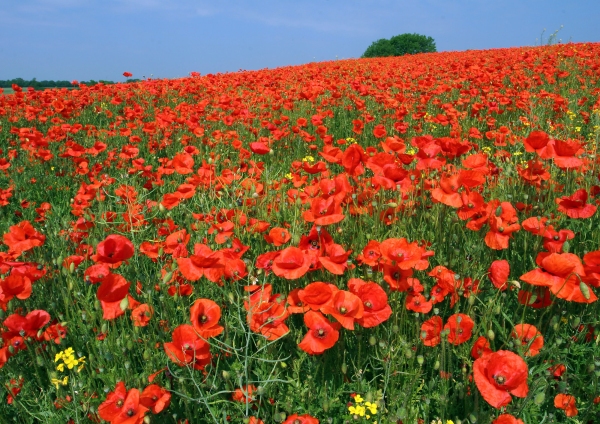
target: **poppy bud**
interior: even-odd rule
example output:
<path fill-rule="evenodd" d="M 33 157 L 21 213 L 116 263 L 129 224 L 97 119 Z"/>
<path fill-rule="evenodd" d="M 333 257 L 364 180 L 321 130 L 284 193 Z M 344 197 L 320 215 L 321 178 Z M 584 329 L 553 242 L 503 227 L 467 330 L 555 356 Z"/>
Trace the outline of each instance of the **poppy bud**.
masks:
<path fill-rule="evenodd" d="M 151 420 L 150 416 L 145 416 L 143 420 L 144 424 L 150 424 L 151 422 Z"/>
<path fill-rule="evenodd" d="M 143 359 L 147 361 L 151 359 L 151 353 L 147 348 L 143 353 Z"/>
<path fill-rule="evenodd" d="M 477 422 L 477 418 L 474 414 L 470 414 L 469 417 L 470 422 L 473 424 L 475 424 Z"/>
<path fill-rule="evenodd" d="M 327 412 L 329 408 L 329 402 L 326 398 L 322 403 L 322 408 L 324 412 Z"/>
<path fill-rule="evenodd" d="M 576 328 L 579 327 L 581 320 L 579 317 L 574 317 L 571 324 L 574 329 L 578 329 Z"/>
<path fill-rule="evenodd" d="M 407 358 L 409 359 L 412 358 L 413 354 L 412 350 L 408 349 L 405 352 L 406 359 Z"/>
<path fill-rule="evenodd" d="M 500 314 L 501 310 L 501 309 L 500 305 L 497 305 L 494 309 L 494 314 L 496 315 Z"/>
<path fill-rule="evenodd" d="M 282 361 L 281 363 L 280 361 L 280 366 L 285 369 L 286 367 L 287 369 L 287 365 L 286 363 Z"/>
<path fill-rule="evenodd" d="M 420 366 L 422 366 L 424 362 L 424 357 L 422 355 L 418 355 L 417 357 L 417 361 Z"/>
<path fill-rule="evenodd" d="M 493 330 L 491 328 L 489 331 L 488 329 L 487 335 L 488 339 L 492 341 L 495 339 L 495 334 Z"/>
<path fill-rule="evenodd" d="M 471 307 L 472 306 L 475 304 L 475 296 L 471 295 L 468 298 L 468 303 Z"/>
<path fill-rule="evenodd" d="M 12 344 L 8 346 L 8 350 L 10 354 L 14 354 L 15 353 L 15 349 L 13 345 Z"/>
<path fill-rule="evenodd" d="M 592 363 L 588 365 L 587 369 L 588 373 L 590 373 L 594 372 L 595 368 L 595 364 Z"/>
<path fill-rule="evenodd" d="M 126 311 L 129 305 L 129 300 L 127 296 L 126 297 L 122 299 L 119 305 L 119 306 L 122 311 Z"/>
<path fill-rule="evenodd" d="M 70 273 L 74 273 L 75 269 L 75 263 L 73 262 L 71 262 L 69 266 L 69 271 Z"/>
<path fill-rule="evenodd" d="M 591 295 L 590 296 L 590 291 L 589 286 L 582 281 L 581 281 L 579 285 L 580 286 L 580 290 L 582 293 L 582 294 L 586 300 L 589 300 Z"/>
<path fill-rule="evenodd" d="M 39 367 L 43 367 L 44 366 L 44 362 L 42 356 L 38 355 L 37 357 L 36 355 L 36 362 Z"/>
<path fill-rule="evenodd" d="M 568 253 L 570 248 L 570 244 L 569 241 L 565 241 L 563 245 L 563 251 L 566 253 Z"/>
<path fill-rule="evenodd" d="M 347 373 L 347 365 L 344 361 L 344 363 L 342 363 L 341 368 L 342 373 L 345 374 Z"/>
<path fill-rule="evenodd" d="M 164 213 L 166 209 L 164 205 L 161 202 L 159 205 L 159 211 L 162 213 Z"/>
<path fill-rule="evenodd" d="M 396 325 L 395 324 L 392 328 L 393 333 L 398 333 L 399 331 L 399 327 Z"/>
<path fill-rule="evenodd" d="M 544 402 L 545 398 L 545 393 L 543 392 L 539 392 L 541 393 L 537 393 L 534 398 L 534 402 L 536 405 L 540 405 Z"/>
<path fill-rule="evenodd" d="M 166 273 L 162 280 L 163 284 L 166 284 L 171 279 L 173 275 L 173 271 L 169 271 L 171 272 Z"/>
<path fill-rule="evenodd" d="M 498 206 L 495 212 L 496 217 L 500 217 L 502 213 L 502 206 Z"/>
<path fill-rule="evenodd" d="M 437 370 L 440 368 L 440 362 L 441 361 L 437 360 L 436 361 L 434 364 L 434 369 Z"/>
<path fill-rule="evenodd" d="M 370 336 L 368 340 L 369 344 L 372 346 L 374 346 L 376 343 L 376 338 L 374 336 Z"/>

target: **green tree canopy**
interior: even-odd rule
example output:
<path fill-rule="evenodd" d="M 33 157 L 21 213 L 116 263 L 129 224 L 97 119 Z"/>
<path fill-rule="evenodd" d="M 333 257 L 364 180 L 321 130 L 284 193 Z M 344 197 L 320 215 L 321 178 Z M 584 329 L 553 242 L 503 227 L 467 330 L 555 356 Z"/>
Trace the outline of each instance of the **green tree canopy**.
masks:
<path fill-rule="evenodd" d="M 425 35 L 404 33 L 406 34 L 397 35 L 389 39 L 380 39 L 374 42 L 370 45 L 362 56 L 364 58 L 398 56 L 410 54 L 436 52 L 436 46 L 433 38 Z"/>

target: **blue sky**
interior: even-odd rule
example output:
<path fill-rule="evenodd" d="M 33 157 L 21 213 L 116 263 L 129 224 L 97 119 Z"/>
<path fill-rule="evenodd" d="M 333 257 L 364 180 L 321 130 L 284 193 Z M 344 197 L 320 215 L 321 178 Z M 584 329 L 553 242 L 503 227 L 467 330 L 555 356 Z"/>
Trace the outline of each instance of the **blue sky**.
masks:
<path fill-rule="evenodd" d="M 193 71 L 203 74 L 269 68 L 360 56 L 373 41 L 404 33 L 417 33 L 434 37 L 438 51 L 456 51 L 532 45 L 539 44 L 541 32 L 545 29 L 544 39 L 563 25 L 557 37 L 564 42 L 600 42 L 600 0 L 412 0 L 81 0 L 4 0 L 0 9 L 0 79 L 25 78 L 65 80 L 123 80 L 122 73 L 127 70 L 136 77 L 171 78 L 187 76 Z"/>

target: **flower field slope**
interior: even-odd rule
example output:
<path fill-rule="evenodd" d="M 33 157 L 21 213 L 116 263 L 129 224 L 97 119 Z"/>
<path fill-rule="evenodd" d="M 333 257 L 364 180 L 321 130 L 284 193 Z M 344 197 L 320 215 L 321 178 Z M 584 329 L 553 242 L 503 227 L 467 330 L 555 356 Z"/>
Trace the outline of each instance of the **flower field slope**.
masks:
<path fill-rule="evenodd" d="M 110 85 L 80 86 L 77 90 L 16 91 L 0 98 L 0 349 L 1 417 L 9 422 L 212 423 L 481 423 L 600 422 L 600 214 L 597 210 L 600 197 L 600 43 L 427 54 L 390 58 L 337 61 L 266 70 Z"/>

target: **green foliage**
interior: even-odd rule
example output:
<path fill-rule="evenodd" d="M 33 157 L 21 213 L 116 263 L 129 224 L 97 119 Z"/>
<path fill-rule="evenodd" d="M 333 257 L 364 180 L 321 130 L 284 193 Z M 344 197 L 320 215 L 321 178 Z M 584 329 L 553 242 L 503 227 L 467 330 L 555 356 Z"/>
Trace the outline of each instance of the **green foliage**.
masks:
<path fill-rule="evenodd" d="M 370 45 L 362 56 L 363 58 L 400 56 L 412 54 L 437 52 L 434 39 L 431 37 L 414 33 L 414 34 L 404 33 L 406 34 L 397 35 L 389 39 L 380 39 L 374 42 Z"/>

